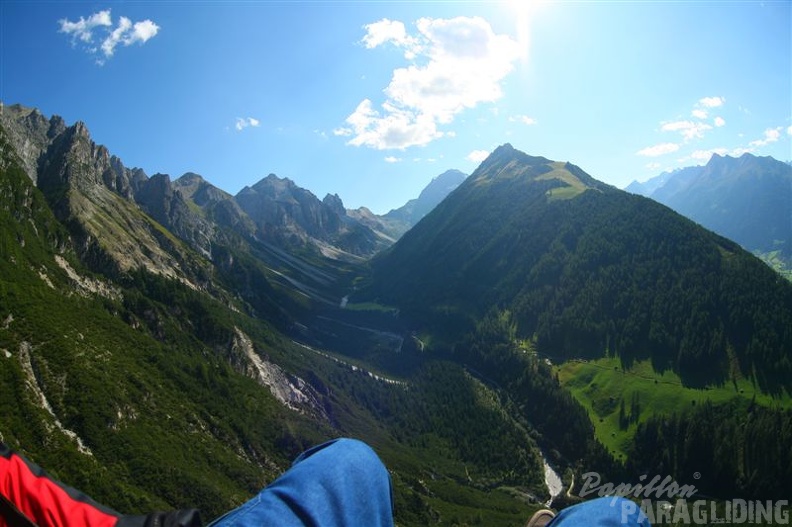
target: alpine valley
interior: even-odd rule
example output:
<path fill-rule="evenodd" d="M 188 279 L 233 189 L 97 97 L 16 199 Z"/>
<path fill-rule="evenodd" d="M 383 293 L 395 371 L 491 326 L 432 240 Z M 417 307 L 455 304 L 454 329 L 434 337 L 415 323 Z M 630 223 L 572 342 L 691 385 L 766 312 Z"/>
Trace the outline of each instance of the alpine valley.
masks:
<path fill-rule="evenodd" d="M 207 520 L 243 502 L 283 471 L 304 448 L 336 436 L 358 437 L 373 446 L 391 471 L 398 525 L 519 525 L 551 498 L 556 508 L 580 499 L 583 473 L 597 472 L 605 482 L 637 482 L 640 475 L 666 475 L 712 499 L 786 499 L 792 491 L 792 284 L 747 250 L 657 202 L 601 183 L 573 164 L 528 155 L 506 144 L 498 148 L 469 176 L 455 170 L 442 173 L 416 199 L 381 217 L 364 208 L 348 210 L 336 194 L 321 199 L 274 173 L 232 196 L 192 172 L 175 179 L 130 168 L 91 139 L 87 126 L 17 105 L 2 105 L 0 121 L 0 439 L 69 484 L 124 513 L 198 506 Z M 546 464 L 560 474 L 565 489 L 551 491 L 546 482 Z M 775 178 L 771 162 L 764 160 L 751 169 Z M 709 165 L 747 163 L 746 159 L 713 158 Z"/>

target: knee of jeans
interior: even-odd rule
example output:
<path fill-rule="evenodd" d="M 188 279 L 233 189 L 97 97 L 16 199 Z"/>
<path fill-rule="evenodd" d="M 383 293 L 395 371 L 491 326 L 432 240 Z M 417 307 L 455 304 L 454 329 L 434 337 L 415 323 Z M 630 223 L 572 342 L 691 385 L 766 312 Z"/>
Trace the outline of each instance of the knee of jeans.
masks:
<path fill-rule="evenodd" d="M 331 445 L 332 454 L 336 459 L 338 463 L 352 465 L 358 470 L 365 468 L 368 473 L 375 474 L 382 473 L 387 474 L 387 470 L 381 460 L 373 449 L 368 445 L 362 441 L 349 438 L 341 438 Z"/>
<path fill-rule="evenodd" d="M 356 460 L 364 462 L 375 462 L 381 464 L 379 457 L 369 445 L 360 440 L 349 438 L 339 438 L 332 446 L 335 454 L 343 456 L 352 460 Z"/>

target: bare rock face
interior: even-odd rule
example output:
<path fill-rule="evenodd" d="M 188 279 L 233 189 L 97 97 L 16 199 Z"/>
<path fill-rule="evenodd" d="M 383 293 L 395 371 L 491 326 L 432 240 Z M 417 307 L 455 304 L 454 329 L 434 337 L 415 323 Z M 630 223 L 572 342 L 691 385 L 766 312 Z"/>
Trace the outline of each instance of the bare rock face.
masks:
<path fill-rule="evenodd" d="M 166 176 L 151 181 L 142 170 L 128 168 L 104 146 L 95 143 L 83 121 L 68 127 L 57 115 L 48 120 L 36 110 L 15 105 L 3 107 L 0 121 L 8 141 L 15 150 L 30 178 L 43 193 L 56 216 L 70 227 L 75 246 L 87 263 L 105 271 L 123 271 L 143 267 L 160 274 L 175 278 L 194 286 L 194 273 L 187 270 L 200 267 L 171 234 L 167 234 L 162 225 L 178 233 L 174 226 L 190 225 L 181 231 L 195 234 L 196 248 L 205 254 L 209 245 L 205 240 L 207 229 L 196 227 L 198 220 L 188 222 L 189 208 L 172 188 Z M 145 199 L 138 203 L 138 196 Z"/>
<path fill-rule="evenodd" d="M 235 196 L 236 201 L 254 222 L 265 239 L 288 246 L 312 246 L 327 256 L 351 259 L 370 256 L 393 242 L 348 214 L 339 196 L 328 194 L 322 201 L 309 191 L 298 186 L 289 179 L 271 174 L 251 187 L 246 187 Z"/>
<path fill-rule="evenodd" d="M 267 360 L 260 354 L 256 350 L 251 339 L 243 332 L 237 328 L 230 348 L 231 362 L 235 369 L 269 389 L 273 396 L 282 404 L 292 410 L 329 422 L 329 417 L 325 408 L 321 401 L 321 396 L 310 384 L 298 376 L 289 374 L 277 365 Z"/>
<path fill-rule="evenodd" d="M 115 266 L 119 272 L 140 266 L 189 282 L 195 282 L 194 274 L 203 264 L 189 261 L 180 240 L 206 260 L 215 260 L 216 247 L 263 242 L 287 250 L 308 250 L 334 259 L 360 261 L 391 245 L 429 209 L 452 189 L 465 174 L 446 174 L 435 179 L 419 198 L 386 216 L 378 216 L 365 209 L 347 210 L 338 194 L 329 194 L 321 200 L 289 179 L 272 174 L 233 196 L 211 185 L 197 174 L 189 173 L 174 181 L 167 175 L 159 174 L 149 177 L 140 168 L 128 168 L 105 147 L 94 142 L 85 123 L 79 121 L 70 127 L 58 116 L 47 119 L 38 110 L 13 105 L 0 107 L 0 121 L 13 154 L 19 158 L 28 176 L 43 193 L 58 218 L 71 226 L 77 247 L 98 267 Z"/>
<path fill-rule="evenodd" d="M 233 196 L 207 182 L 202 176 L 194 173 L 186 173 L 172 183 L 174 188 L 186 201 L 198 207 L 201 211 L 202 217 L 214 224 L 216 228 L 227 229 L 237 233 L 248 239 L 255 237 L 256 227 L 254 223 L 242 209 L 236 201 Z"/>
<path fill-rule="evenodd" d="M 25 171 L 34 183 L 36 184 L 40 159 L 53 139 L 65 131 L 66 125 L 62 118 L 55 116 L 48 120 L 36 109 L 27 108 L 17 104 L 8 106 L 0 103 L 0 121 L 6 131 L 7 136 L 11 144 L 20 158 Z"/>

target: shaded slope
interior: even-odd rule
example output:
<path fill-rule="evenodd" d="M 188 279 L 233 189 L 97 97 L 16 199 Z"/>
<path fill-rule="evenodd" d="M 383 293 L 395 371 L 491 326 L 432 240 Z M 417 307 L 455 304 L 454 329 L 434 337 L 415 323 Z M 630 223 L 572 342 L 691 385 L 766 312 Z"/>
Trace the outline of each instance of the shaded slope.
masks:
<path fill-rule="evenodd" d="M 373 282 L 366 294 L 399 306 L 413 323 L 457 335 L 493 307 L 513 311 L 521 335 L 536 340 L 540 353 L 559 358 L 594 357 L 615 352 L 628 364 L 636 358 L 650 357 L 658 369 L 672 368 L 688 383 L 722 382 L 734 375 L 753 375 L 769 390 L 789 384 L 792 338 L 792 288 L 758 260 L 733 243 L 706 230 L 657 203 L 601 184 L 576 167 L 525 155 L 507 145 L 499 148 L 451 195 L 386 253 L 372 262 Z"/>
<path fill-rule="evenodd" d="M 714 155 L 705 166 L 688 167 L 666 176 L 658 176 L 662 181 L 653 189 L 654 183 L 650 181 L 646 187 L 633 187 L 638 192 L 666 205 L 707 228 L 735 241 L 749 251 L 764 255 L 774 253 L 789 266 L 792 261 L 792 166 L 769 157 L 759 157 L 746 153 L 738 158 Z"/>

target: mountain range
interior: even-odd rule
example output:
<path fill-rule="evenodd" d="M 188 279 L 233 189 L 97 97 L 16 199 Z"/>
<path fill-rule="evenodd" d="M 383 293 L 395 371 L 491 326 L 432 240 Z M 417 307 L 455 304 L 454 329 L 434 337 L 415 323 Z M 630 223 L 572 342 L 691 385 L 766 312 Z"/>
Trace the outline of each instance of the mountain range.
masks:
<path fill-rule="evenodd" d="M 289 459 L 311 444 L 341 434 L 365 439 L 381 454 L 393 477 L 397 522 L 402 525 L 473 523 L 519 525 L 548 498 L 542 464 L 549 461 L 568 486 L 592 469 L 619 482 L 653 470 L 681 480 L 694 469 L 704 474 L 701 491 L 717 497 L 787 495 L 792 474 L 790 397 L 792 286 L 746 250 L 658 203 L 599 182 L 573 164 L 525 154 L 507 144 L 496 149 L 469 177 L 453 170 L 438 176 L 415 201 L 379 217 L 366 209 L 346 210 L 337 195 L 320 199 L 288 179 L 270 175 L 232 197 L 194 173 L 177 178 L 130 169 L 91 139 L 86 127 L 13 104 L 0 113 L 0 363 L 0 440 L 20 449 L 61 478 L 121 511 L 199 505 L 209 517 L 239 503 L 288 466 Z M 572 490 L 557 500 L 575 500 Z M 720 434 L 702 432 L 718 425 Z M 760 437 L 763 449 L 750 447 Z"/>
<path fill-rule="evenodd" d="M 19 153 L 26 172 L 33 180 L 47 188 L 47 168 L 39 165 L 53 155 L 67 155 L 66 149 L 74 150 L 79 142 L 84 142 L 81 162 L 92 164 L 91 169 L 100 174 L 108 190 L 141 206 L 157 220 L 207 255 L 214 233 L 204 225 L 184 225 L 185 221 L 200 221 L 185 213 L 188 201 L 202 209 L 209 207 L 212 221 L 224 227 L 233 227 L 248 236 L 294 249 L 308 248 L 326 255 L 344 259 L 368 257 L 392 243 L 437 204 L 464 179 L 465 173 L 453 170 L 437 176 L 417 198 L 383 216 L 374 215 L 367 209 L 347 210 L 338 196 L 329 194 L 321 200 L 289 179 L 270 174 L 254 185 L 243 188 L 236 196 L 232 196 L 206 182 L 200 175 L 188 173 L 173 181 L 167 175 L 157 174 L 149 178 L 141 169 L 128 169 L 104 147 L 93 144 L 83 122 L 68 129 L 60 116 L 47 119 L 38 110 L 15 105 L 4 105 L 0 114 L 10 142 Z M 39 170 L 45 178 L 38 182 Z"/>
<path fill-rule="evenodd" d="M 737 355 L 739 372 L 761 372 L 758 381 L 789 384 L 785 357 L 792 344 L 785 329 L 791 325 L 792 289 L 767 267 L 732 242 L 707 231 L 665 207 L 598 182 L 574 165 L 528 156 L 507 144 L 500 147 L 455 191 L 395 245 L 372 260 L 372 287 L 364 293 L 385 303 L 396 304 L 409 316 L 427 323 L 439 320 L 442 327 L 464 327 L 484 316 L 491 305 L 512 313 L 522 335 L 534 338 L 541 353 L 566 358 L 614 354 L 626 362 L 647 357 L 661 368 L 670 368 L 693 383 L 696 376 L 705 384 L 729 378 L 736 364 L 725 350 Z M 774 344 L 770 352 L 753 341 L 757 327 L 766 327 Z M 753 291 L 748 281 L 757 282 Z"/>
<path fill-rule="evenodd" d="M 738 158 L 714 154 L 706 165 L 689 167 L 662 174 L 643 183 L 633 182 L 627 187 L 627 191 L 646 196 L 666 205 L 706 227 L 738 243 L 748 250 L 768 259 L 771 264 L 775 261 L 788 271 L 792 269 L 792 166 L 769 157 L 760 157 L 745 153 Z"/>

